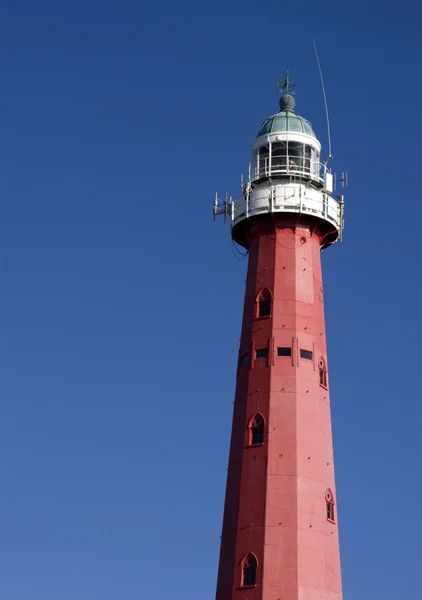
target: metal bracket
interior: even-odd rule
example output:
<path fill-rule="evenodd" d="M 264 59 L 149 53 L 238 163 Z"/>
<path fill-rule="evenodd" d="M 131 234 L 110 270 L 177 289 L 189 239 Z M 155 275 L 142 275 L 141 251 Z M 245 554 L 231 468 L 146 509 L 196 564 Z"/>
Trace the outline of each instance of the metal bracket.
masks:
<path fill-rule="evenodd" d="M 335 172 L 334 175 L 334 191 L 335 191 L 337 186 L 335 185 L 338 183 L 340 183 L 342 188 L 349 186 L 348 185 L 348 174 L 347 172 L 343 172 L 342 171 L 341 176 L 338 180 Z"/>
<path fill-rule="evenodd" d="M 213 220 L 215 221 L 216 215 L 224 215 L 224 223 L 226 223 L 226 219 L 228 215 L 231 215 L 231 211 L 233 202 L 232 201 L 232 197 L 228 197 L 228 192 L 226 192 L 226 196 L 224 200 L 219 199 L 216 192 L 214 203 L 213 212 Z"/>

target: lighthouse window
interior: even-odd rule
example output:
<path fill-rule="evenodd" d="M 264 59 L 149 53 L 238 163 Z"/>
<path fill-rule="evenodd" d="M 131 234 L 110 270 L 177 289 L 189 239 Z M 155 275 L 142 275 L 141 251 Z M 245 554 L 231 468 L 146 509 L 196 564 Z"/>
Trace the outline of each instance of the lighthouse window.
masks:
<path fill-rule="evenodd" d="M 299 170 L 302 171 L 303 161 L 304 145 L 298 142 L 288 142 L 288 165 L 290 171 L 295 171 Z"/>
<path fill-rule="evenodd" d="M 256 585 L 256 581 L 257 561 L 253 554 L 248 554 L 242 562 L 242 579 L 241 583 L 242 587 L 251 586 Z"/>
<path fill-rule="evenodd" d="M 314 149 L 312 149 L 312 175 L 316 178 L 320 177 L 319 176 L 320 168 L 319 158 L 320 158 L 318 151 Z"/>
<path fill-rule="evenodd" d="M 254 179 L 260 178 L 259 177 L 259 165 L 258 160 L 259 154 L 258 150 L 256 150 L 253 152 L 253 156 L 252 161 L 253 159 Z"/>
<path fill-rule="evenodd" d="M 329 488 L 326 492 L 325 498 L 326 502 L 326 516 L 327 520 L 333 523 L 335 523 L 335 513 L 334 506 L 335 506 L 333 494 Z"/>
<path fill-rule="evenodd" d="M 277 355 L 280 356 L 285 356 L 290 357 L 291 355 L 291 348 L 289 347 L 278 347 L 277 350 Z"/>
<path fill-rule="evenodd" d="M 281 171 L 286 172 L 287 150 L 287 143 L 285 142 L 272 143 L 272 152 L 271 167 L 273 172 Z"/>
<path fill-rule="evenodd" d="M 322 387 L 327 388 L 327 371 L 324 359 L 320 357 L 319 364 L 319 382 Z"/>
<path fill-rule="evenodd" d="M 257 167 L 258 175 L 262 177 L 268 174 L 269 166 L 269 146 L 267 145 L 259 148 L 258 155 L 258 163 Z"/>
<path fill-rule="evenodd" d="M 268 348 L 263 348 L 261 349 L 257 349 L 256 352 L 256 358 L 267 358 L 268 356 Z"/>
<path fill-rule="evenodd" d="M 258 297 L 258 317 L 263 317 L 270 316 L 271 312 L 271 294 L 268 289 L 263 289 L 260 293 Z"/>
<path fill-rule="evenodd" d="M 264 443 L 264 426 L 265 426 L 263 417 L 259 413 L 252 418 L 250 422 L 249 431 L 250 429 L 249 441 L 249 445 L 259 445 Z"/>
<path fill-rule="evenodd" d="M 242 365 L 247 364 L 249 360 L 249 355 L 247 354 L 245 354 L 241 356 L 241 360 L 240 361 Z"/>
<path fill-rule="evenodd" d="M 313 355 L 312 351 L 301 349 L 300 350 L 300 357 L 307 360 L 312 360 L 313 356 Z"/>
<path fill-rule="evenodd" d="M 307 175 L 311 173 L 311 164 L 312 150 L 311 146 L 307 145 L 305 145 L 304 168 Z"/>

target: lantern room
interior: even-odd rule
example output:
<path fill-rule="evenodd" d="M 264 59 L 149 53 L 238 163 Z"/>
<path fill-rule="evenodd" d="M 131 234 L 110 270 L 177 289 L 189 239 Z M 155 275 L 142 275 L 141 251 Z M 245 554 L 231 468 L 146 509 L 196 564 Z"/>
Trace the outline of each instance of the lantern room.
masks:
<path fill-rule="evenodd" d="M 321 236 L 321 248 L 328 246 L 342 236 L 344 203 L 342 195 L 335 198 L 331 196 L 334 190 L 334 179 L 327 163 L 333 158 L 331 154 L 321 162 L 321 145 L 315 134 L 309 121 L 295 113 L 295 101 L 289 90 L 292 86 L 292 81 L 287 74 L 279 83 L 277 87 L 283 94 L 280 99 L 280 111 L 264 121 L 252 146 L 253 154 L 253 161 L 250 165 L 247 182 L 242 175 L 241 182 L 242 194 L 234 199 L 219 200 L 217 194 L 214 203 L 214 216 L 221 214 L 230 218 L 233 240 L 248 249 L 250 241 L 249 233 L 252 222 L 265 219 L 265 215 L 278 215 L 278 222 L 293 223 L 297 224 L 299 217 Z"/>
<path fill-rule="evenodd" d="M 280 112 L 267 119 L 262 125 L 253 146 L 252 181 L 258 181 L 269 177 L 298 178 L 321 184 L 320 169 L 320 158 L 321 146 L 309 122 L 294 111 L 295 101 L 291 95 L 285 94 L 280 99 Z"/>

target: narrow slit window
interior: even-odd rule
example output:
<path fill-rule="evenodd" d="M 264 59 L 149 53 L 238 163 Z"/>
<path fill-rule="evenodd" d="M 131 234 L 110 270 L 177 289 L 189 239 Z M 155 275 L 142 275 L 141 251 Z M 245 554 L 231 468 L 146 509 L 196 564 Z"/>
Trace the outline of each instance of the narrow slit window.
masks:
<path fill-rule="evenodd" d="M 313 356 L 313 355 L 312 351 L 303 349 L 300 349 L 300 357 L 307 360 L 312 360 Z"/>
<path fill-rule="evenodd" d="M 243 354 L 240 361 L 241 365 L 247 364 L 249 360 L 249 356 L 248 354 L 244 354 L 244 356 Z"/>
<path fill-rule="evenodd" d="M 257 349 L 256 352 L 256 358 L 267 358 L 268 356 L 268 348 L 263 348 L 261 349 Z"/>
<path fill-rule="evenodd" d="M 251 419 L 249 427 L 249 445 L 253 446 L 254 445 L 259 445 L 264 443 L 264 432 L 265 424 L 264 419 L 261 414 L 257 414 Z"/>
<path fill-rule="evenodd" d="M 319 363 L 319 382 L 322 387 L 327 388 L 327 371 L 325 362 L 323 358 L 320 358 Z"/>
<path fill-rule="evenodd" d="M 335 507 L 334 498 L 332 493 L 330 489 L 329 488 L 326 492 L 325 498 L 326 504 L 326 516 L 327 520 L 333 523 L 335 523 Z"/>
<path fill-rule="evenodd" d="M 271 292 L 267 289 L 263 289 L 259 295 L 257 305 L 258 303 L 258 309 L 257 311 L 258 317 L 265 317 L 271 315 Z"/>
<path fill-rule="evenodd" d="M 291 348 L 289 347 L 278 347 L 277 350 L 277 355 L 280 356 L 284 356 L 291 357 Z"/>
<path fill-rule="evenodd" d="M 244 587 L 257 585 L 256 584 L 257 560 L 253 554 L 248 554 L 242 562 L 242 577 L 241 586 Z"/>

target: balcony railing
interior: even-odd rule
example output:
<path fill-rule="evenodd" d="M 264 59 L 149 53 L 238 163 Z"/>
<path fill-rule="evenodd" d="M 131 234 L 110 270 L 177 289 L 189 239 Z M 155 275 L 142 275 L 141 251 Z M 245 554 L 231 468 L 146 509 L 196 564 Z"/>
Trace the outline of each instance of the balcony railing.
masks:
<path fill-rule="evenodd" d="M 323 182 L 323 178 L 320 174 L 324 166 L 320 162 L 304 156 L 278 155 L 273 155 L 270 161 L 270 157 L 260 157 L 258 163 L 252 173 L 252 180 L 254 181 L 265 177 L 269 177 L 273 175 L 285 175 L 295 177 L 302 177 L 311 179 L 315 181 Z"/>

